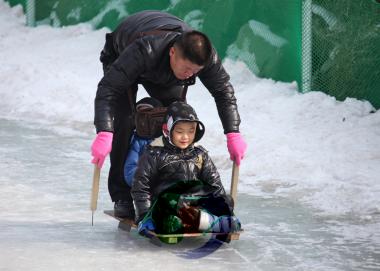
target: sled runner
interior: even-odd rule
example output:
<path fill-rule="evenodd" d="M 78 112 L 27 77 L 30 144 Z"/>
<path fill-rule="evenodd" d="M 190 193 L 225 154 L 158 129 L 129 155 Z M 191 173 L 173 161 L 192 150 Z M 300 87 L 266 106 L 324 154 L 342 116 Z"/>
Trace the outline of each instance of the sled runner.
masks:
<path fill-rule="evenodd" d="M 154 232 L 150 232 L 151 235 L 158 238 L 166 243 L 172 244 L 176 244 L 177 243 L 184 238 L 192 238 L 205 236 L 216 235 L 226 235 L 226 233 L 202 233 L 198 232 L 194 233 L 172 234 L 158 234 Z M 137 226 L 133 221 L 129 219 L 125 219 L 115 216 L 113 210 L 105 210 L 104 213 L 118 220 L 120 224 L 117 226 L 121 229 L 129 232 L 132 228 L 137 228 Z M 226 239 L 227 242 L 234 240 L 239 240 L 239 236 L 242 231 L 238 231 L 240 232 L 227 233 L 228 237 Z"/>

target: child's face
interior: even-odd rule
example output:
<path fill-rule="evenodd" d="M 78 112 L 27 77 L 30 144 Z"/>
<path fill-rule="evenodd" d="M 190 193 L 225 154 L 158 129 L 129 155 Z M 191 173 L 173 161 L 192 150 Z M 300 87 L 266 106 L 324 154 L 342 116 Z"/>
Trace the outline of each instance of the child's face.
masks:
<path fill-rule="evenodd" d="M 180 122 L 176 123 L 172 132 L 172 141 L 174 145 L 181 149 L 185 149 L 186 148 L 193 143 L 196 131 L 197 126 L 197 122 L 193 122 L 179 121 Z"/>

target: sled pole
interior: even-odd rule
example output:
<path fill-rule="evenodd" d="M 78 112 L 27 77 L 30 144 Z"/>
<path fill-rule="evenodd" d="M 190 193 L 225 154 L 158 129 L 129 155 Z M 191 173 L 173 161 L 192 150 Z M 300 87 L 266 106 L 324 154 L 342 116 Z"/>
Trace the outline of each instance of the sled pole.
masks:
<path fill-rule="evenodd" d="M 95 212 L 97 208 L 97 204 L 99 189 L 100 172 L 100 168 L 95 165 L 94 164 L 93 182 L 92 186 L 92 190 L 91 199 L 90 208 L 92 212 L 92 225 L 93 227 L 94 212 Z"/>
<path fill-rule="evenodd" d="M 230 190 L 230 194 L 234 201 L 236 206 L 237 192 L 238 181 L 239 173 L 239 168 L 234 160 L 232 170 L 231 185 Z"/>

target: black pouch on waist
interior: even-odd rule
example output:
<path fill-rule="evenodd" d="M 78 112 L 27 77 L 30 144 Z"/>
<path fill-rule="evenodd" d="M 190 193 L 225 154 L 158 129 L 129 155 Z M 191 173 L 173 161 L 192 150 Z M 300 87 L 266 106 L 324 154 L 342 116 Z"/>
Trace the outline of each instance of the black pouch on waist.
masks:
<path fill-rule="evenodd" d="M 136 131 L 137 135 L 144 138 L 148 138 L 152 139 L 158 137 L 162 134 L 162 126 L 167 109 L 167 107 L 154 107 L 156 108 L 151 108 L 137 109 L 135 115 L 135 119 Z"/>

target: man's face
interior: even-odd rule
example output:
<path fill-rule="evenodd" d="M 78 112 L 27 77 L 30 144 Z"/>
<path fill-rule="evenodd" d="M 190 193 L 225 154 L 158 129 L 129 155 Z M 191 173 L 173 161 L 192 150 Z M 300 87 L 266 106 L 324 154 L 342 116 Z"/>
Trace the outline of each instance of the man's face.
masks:
<path fill-rule="evenodd" d="M 169 52 L 170 60 L 170 65 L 172 70 L 177 79 L 183 80 L 187 79 L 198 73 L 203 67 L 193 63 L 183 57 L 181 53 L 177 48 L 173 47 L 171 47 Z"/>
<path fill-rule="evenodd" d="M 172 141 L 174 145 L 181 149 L 185 149 L 190 145 L 193 143 L 195 136 L 197 126 L 197 122 L 179 121 L 180 122 L 176 123 L 171 134 L 172 134 Z"/>

